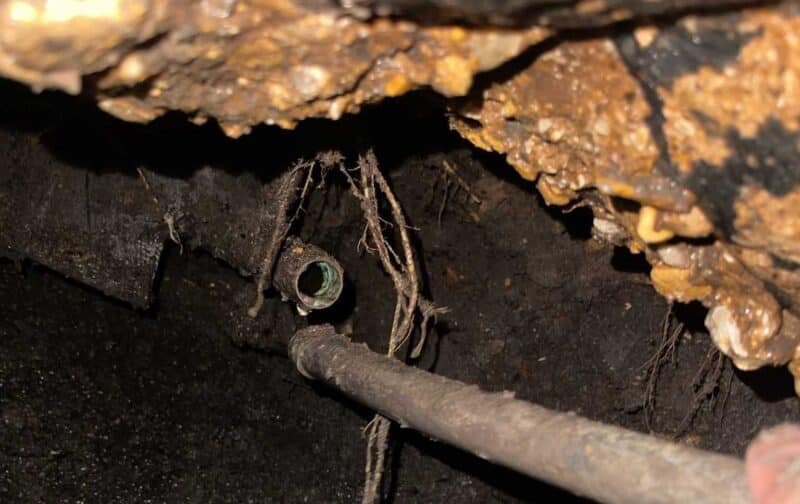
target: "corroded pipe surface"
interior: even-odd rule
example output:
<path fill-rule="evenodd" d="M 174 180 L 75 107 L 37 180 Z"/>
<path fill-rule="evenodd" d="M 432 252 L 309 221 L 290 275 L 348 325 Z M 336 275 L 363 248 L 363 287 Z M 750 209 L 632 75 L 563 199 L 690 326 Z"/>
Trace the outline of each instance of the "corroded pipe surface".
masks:
<path fill-rule="evenodd" d="M 281 292 L 282 296 L 295 302 L 299 311 L 303 314 L 316 310 L 328 308 L 338 300 L 343 288 L 344 271 L 336 259 L 317 246 L 305 243 L 296 237 L 290 237 L 277 261 L 273 278 L 273 285 Z"/>
<path fill-rule="evenodd" d="M 299 371 L 306 377 L 322 381 L 397 422 L 403 427 L 412 428 L 494 462 L 585 496 L 607 503 L 749 503 L 743 464 L 740 460 L 691 448 L 646 435 L 588 420 L 573 414 L 556 412 L 513 397 L 510 392 L 492 393 L 412 367 L 378 354 L 337 334 L 331 326 L 313 326 L 297 333 L 290 342 L 290 354 Z"/>

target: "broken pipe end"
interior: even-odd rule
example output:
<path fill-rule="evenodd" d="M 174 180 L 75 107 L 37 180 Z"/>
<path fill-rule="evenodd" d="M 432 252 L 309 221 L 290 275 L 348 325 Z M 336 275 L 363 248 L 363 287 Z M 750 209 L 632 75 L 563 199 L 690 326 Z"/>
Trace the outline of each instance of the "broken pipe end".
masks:
<path fill-rule="evenodd" d="M 289 237 L 286 245 L 277 262 L 273 278 L 273 284 L 285 298 L 293 300 L 302 314 L 327 308 L 334 304 L 340 296 L 344 286 L 344 272 L 338 261 L 329 254 L 317 246 L 305 243 L 295 237 Z"/>

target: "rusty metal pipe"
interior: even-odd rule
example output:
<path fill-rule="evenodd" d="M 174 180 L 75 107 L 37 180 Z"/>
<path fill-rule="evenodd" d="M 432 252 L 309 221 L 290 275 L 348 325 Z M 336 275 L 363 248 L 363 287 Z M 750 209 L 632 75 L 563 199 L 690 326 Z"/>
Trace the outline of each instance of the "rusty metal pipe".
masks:
<path fill-rule="evenodd" d="M 658 503 L 681 503 L 732 504 L 749 502 L 743 462 L 735 458 L 695 449 L 651 436 L 589 420 L 573 414 L 556 412 L 528 402 L 515 399 L 510 392 L 492 393 L 409 366 L 371 351 L 364 344 L 355 344 L 328 325 L 310 327 L 295 334 L 289 345 L 291 358 L 304 376 L 327 384 L 399 423 L 401 427 L 413 429 L 494 462 L 599 502 L 627 504 Z"/>
<path fill-rule="evenodd" d="M 305 243 L 296 237 L 289 237 L 276 263 L 272 283 L 285 299 L 289 299 L 295 302 L 300 313 L 304 315 L 312 311 L 328 308 L 337 301 L 343 289 L 344 270 L 335 258 L 322 249 L 314 245 Z"/>

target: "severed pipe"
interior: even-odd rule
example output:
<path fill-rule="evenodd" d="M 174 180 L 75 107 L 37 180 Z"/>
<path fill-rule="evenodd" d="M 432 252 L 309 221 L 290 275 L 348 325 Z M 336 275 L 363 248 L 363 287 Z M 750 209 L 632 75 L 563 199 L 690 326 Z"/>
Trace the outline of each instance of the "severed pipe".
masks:
<path fill-rule="evenodd" d="M 343 269 L 335 258 L 322 249 L 312 244 L 306 243 L 296 237 L 292 236 L 287 238 L 283 249 L 277 260 L 272 280 L 273 285 L 281 294 L 284 300 L 291 300 L 295 302 L 298 310 L 303 316 L 314 310 L 319 310 L 327 308 L 334 304 L 340 296 L 343 289 L 343 282 L 344 273 Z"/>
<path fill-rule="evenodd" d="M 692 448 L 644 434 L 586 419 L 571 413 L 560 413 L 513 397 L 511 392 L 489 393 L 478 388 L 415 368 L 371 351 L 363 344 L 355 344 L 328 325 L 318 325 L 297 332 L 290 341 L 289 352 L 300 373 L 308 378 L 324 382 L 359 402 L 398 422 L 401 427 L 414 429 L 494 462 L 578 494 L 605 503 L 720 503 L 731 504 L 749 502 L 743 461 L 738 459 Z"/>

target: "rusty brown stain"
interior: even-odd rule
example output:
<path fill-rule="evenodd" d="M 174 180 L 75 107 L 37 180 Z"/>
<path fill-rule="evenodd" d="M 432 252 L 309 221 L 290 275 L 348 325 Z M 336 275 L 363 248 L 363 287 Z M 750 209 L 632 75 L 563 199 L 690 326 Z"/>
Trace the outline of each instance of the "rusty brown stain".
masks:
<path fill-rule="evenodd" d="M 800 187 L 786 195 L 778 196 L 771 194 L 763 188 L 751 186 L 746 186 L 741 189 L 740 196 L 735 204 L 736 216 L 735 224 L 736 234 L 734 238 L 737 243 L 749 248 L 761 248 L 787 260 L 800 264 L 800 204 Z"/>
<path fill-rule="evenodd" d="M 744 137 L 753 137 L 769 117 L 777 117 L 787 130 L 798 130 L 800 114 L 800 36 L 800 18 L 790 17 L 777 10 L 764 9 L 745 14 L 738 28 L 741 34 L 755 35 L 753 39 L 743 47 L 737 59 L 719 70 L 711 66 L 702 66 L 698 71 L 678 77 L 670 89 L 661 88 L 659 92 L 664 104 L 663 111 L 665 118 L 664 131 L 673 163 L 684 172 L 690 172 L 696 162 L 701 160 L 720 167 L 733 153 L 725 140 L 725 133 L 734 128 Z M 714 125 L 701 121 L 699 113 L 712 120 Z"/>
<path fill-rule="evenodd" d="M 631 178 L 639 177 L 648 178 L 654 176 L 654 165 L 658 152 L 645 121 L 650 113 L 650 109 L 633 77 L 629 74 L 610 42 L 603 40 L 566 43 L 543 55 L 530 66 L 507 81 L 493 85 L 483 93 L 480 103 L 467 105 L 459 109 L 464 119 L 454 118 L 454 126 L 476 146 L 506 154 L 508 161 L 527 180 L 538 180 L 539 188 L 549 203 L 562 205 L 576 198 L 577 191 L 599 185 L 608 194 L 630 197 L 638 190 L 629 183 Z M 657 199 L 656 191 L 651 196 Z"/>

